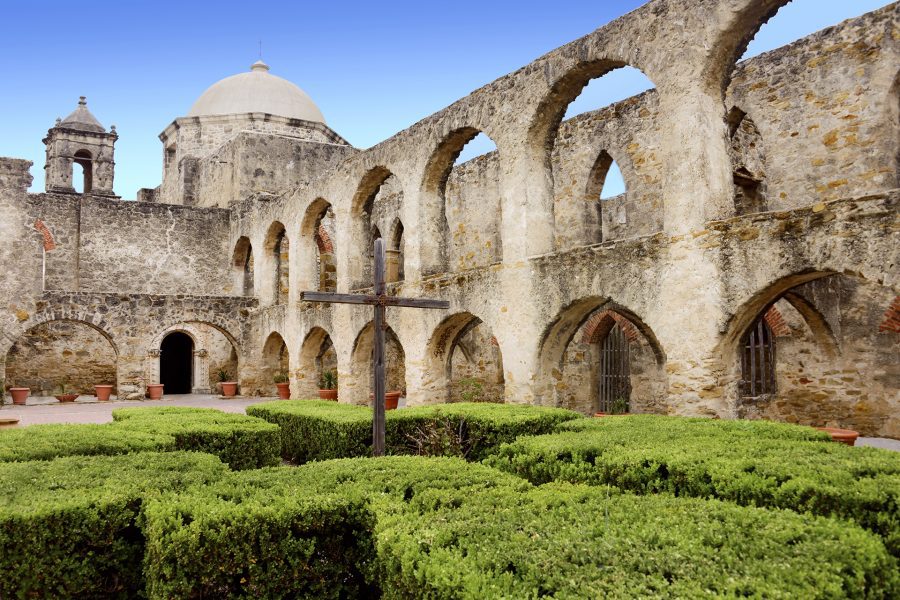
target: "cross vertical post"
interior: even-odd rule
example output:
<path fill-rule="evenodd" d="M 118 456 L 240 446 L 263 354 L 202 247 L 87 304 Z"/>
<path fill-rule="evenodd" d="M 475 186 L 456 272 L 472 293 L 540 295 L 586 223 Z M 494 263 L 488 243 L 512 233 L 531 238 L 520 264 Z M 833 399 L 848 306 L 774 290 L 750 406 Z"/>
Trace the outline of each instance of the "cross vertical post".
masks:
<path fill-rule="evenodd" d="M 384 456 L 385 452 L 385 368 L 384 364 L 385 344 L 385 307 L 383 303 L 377 303 L 374 308 L 374 387 L 373 452 L 374 456 Z M 382 297 L 385 293 L 385 260 L 384 241 L 379 237 L 374 244 L 375 256 L 374 292 L 377 297 Z"/>

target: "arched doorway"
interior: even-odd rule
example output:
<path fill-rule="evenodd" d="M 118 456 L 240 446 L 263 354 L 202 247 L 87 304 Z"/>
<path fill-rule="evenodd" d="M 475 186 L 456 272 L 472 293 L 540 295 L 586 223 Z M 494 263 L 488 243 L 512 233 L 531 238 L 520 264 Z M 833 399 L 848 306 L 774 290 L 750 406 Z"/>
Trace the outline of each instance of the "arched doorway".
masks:
<path fill-rule="evenodd" d="M 164 394 L 188 394 L 192 392 L 193 378 L 193 363 L 194 343 L 192 338 L 184 332 L 176 331 L 169 334 L 163 339 L 160 350 L 160 381 L 164 386 Z"/>

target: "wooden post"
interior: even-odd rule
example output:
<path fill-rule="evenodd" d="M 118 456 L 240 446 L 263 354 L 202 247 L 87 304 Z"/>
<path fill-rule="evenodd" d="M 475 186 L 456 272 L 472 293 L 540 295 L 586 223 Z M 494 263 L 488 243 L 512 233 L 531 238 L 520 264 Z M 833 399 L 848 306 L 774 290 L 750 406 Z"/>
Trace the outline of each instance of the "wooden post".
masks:
<path fill-rule="evenodd" d="M 383 303 L 375 304 L 374 324 L 374 400 L 373 439 L 373 456 L 384 456 L 385 452 L 385 344 L 385 307 Z M 383 296 L 385 292 L 385 253 L 383 240 L 380 238 L 375 241 L 375 271 L 374 292 L 376 296 Z"/>

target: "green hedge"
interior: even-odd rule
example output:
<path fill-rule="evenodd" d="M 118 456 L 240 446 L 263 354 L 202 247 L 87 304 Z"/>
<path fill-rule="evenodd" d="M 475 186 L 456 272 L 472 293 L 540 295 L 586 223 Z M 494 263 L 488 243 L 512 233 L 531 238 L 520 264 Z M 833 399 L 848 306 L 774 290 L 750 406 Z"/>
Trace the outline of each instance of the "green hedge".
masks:
<path fill-rule="evenodd" d="M 193 409 L 182 407 L 162 407 L 158 408 L 126 408 L 113 411 L 114 426 L 129 431 L 171 436 L 177 449 L 210 453 L 216 455 L 234 470 L 251 469 L 280 464 L 281 434 L 277 426 L 251 416 L 223 412 L 211 409 Z"/>
<path fill-rule="evenodd" d="M 897 564 L 877 537 L 848 523 L 785 511 L 742 507 L 729 503 L 663 495 L 642 497 L 603 488 L 557 483 L 535 489 L 519 478 L 455 458 L 397 457 L 378 459 L 350 459 L 310 463 L 298 468 L 278 468 L 233 473 L 205 488 L 154 501 L 147 508 L 147 579 L 150 598 L 240 597 L 295 598 L 383 597 L 388 598 L 568 598 L 741 596 L 793 598 L 891 598 L 900 592 Z"/>
<path fill-rule="evenodd" d="M 234 469 L 257 468 L 279 464 L 281 441 L 278 427 L 261 419 L 209 409 L 174 407 L 130 408 L 113 411 L 114 423 L 98 425 L 35 425 L 0 432 L 0 462 L 46 460 L 67 456 L 114 455 L 145 451 L 191 450 L 215 454 Z"/>
<path fill-rule="evenodd" d="M 497 445 L 511 441 L 522 435 L 533 435 L 554 431 L 558 425 L 566 421 L 580 418 L 579 414 L 567 410 L 535 406 L 480 403 L 457 403 L 401 409 L 386 414 L 386 447 L 389 454 L 415 454 L 437 456 L 462 456 L 472 460 L 481 460 Z M 279 425 L 282 431 L 282 457 L 299 463 L 337 458 L 371 456 L 372 410 L 366 407 L 313 400 L 268 402 L 247 407 L 247 413 Z"/>
<path fill-rule="evenodd" d="M 76 456 L 54 460 L 0 464 L 0 598 L 132 598 L 143 590 L 141 563 L 144 551 L 143 537 L 139 529 L 139 516 L 143 502 L 168 490 L 183 490 L 190 486 L 209 483 L 223 476 L 228 470 L 216 457 L 194 453 L 168 452 L 109 457 Z"/>
<path fill-rule="evenodd" d="M 668 492 L 681 496 L 725 499 L 743 505 L 785 508 L 818 515 L 832 515 L 853 520 L 882 536 L 891 552 L 900 557 L 900 454 L 872 448 L 851 448 L 838 443 L 757 437 L 743 432 L 734 433 L 735 422 L 709 421 L 695 423 L 672 417 L 667 420 L 630 417 L 605 417 L 578 431 L 523 438 L 497 449 L 486 463 L 537 484 L 558 481 L 596 485 L 608 484 L 640 494 Z"/>

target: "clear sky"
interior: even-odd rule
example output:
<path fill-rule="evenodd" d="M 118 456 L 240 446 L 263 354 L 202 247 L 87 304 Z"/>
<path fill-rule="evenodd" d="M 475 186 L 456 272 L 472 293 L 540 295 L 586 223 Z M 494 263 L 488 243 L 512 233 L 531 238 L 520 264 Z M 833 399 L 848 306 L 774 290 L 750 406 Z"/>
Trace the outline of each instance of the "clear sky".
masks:
<path fill-rule="evenodd" d="M 175 118 L 186 114 L 194 100 L 218 79 L 246 70 L 258 57 L 258 42 L 272 73 L 299 84 L 321 108 L 329 125 L 358 148 L 371 146 L 493 80 L 641 5 L 641 0 L 573 0 L 561 2 L 523 0 L 389 1 L 247 1 L 93 0 L 78 2 L 0 0 L 5 17 L 0 22 L 0 69 L 3 85 L 0 101 L 0 155 L 31 159 L 36 191 L 43 190 L 44 145 L 40 141 L 57 117 L 64 117 L 75 108 L 79 95 L 87 95 L 89 108 L 106 128 L 115 123 L 120 136 L 116 149 L 116 192 L 130 200 L 139 187 L 155 187 L 161 180 L 161 145 L 156 136 Z M 778 47 L 824 27 L 885 5 L 886 0 L 794 0 L 760 31 L 745 57 Z M 570 115 L 597 108 L 647 88 L 641 73 L 622 70 L 598 80 L 573 104 Z"/>

